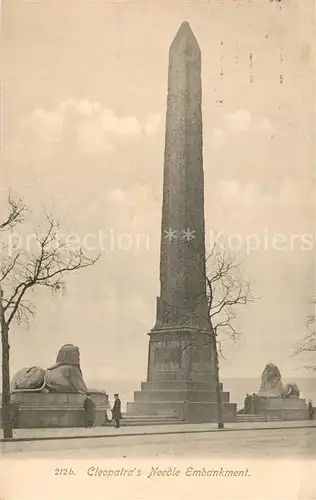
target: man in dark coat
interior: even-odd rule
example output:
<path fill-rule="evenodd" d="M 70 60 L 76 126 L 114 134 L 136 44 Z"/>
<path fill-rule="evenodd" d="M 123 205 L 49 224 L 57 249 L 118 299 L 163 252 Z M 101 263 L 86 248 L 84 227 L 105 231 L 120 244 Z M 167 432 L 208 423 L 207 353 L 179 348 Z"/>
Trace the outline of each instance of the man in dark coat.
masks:
<path fill-rule="evenodd" d="M 313 406 L 311 401 L 309 401 L 308 406 L 308 411 L 309 419 L 312 420 L 313 420 L 314 416 L 314 411 Z"/>
<path fill-rule="evenodd" d="M 120 420 L 122 419 L 121 406 L 121 401 L 118 394 L 114 394 L 115 401 L 112 410 L 112 418 L 115 422 L 115 427 L 118 428 L 120 427 Z"/>
<path fill-rule="evenodd" d="M 258 413 L 258 407 L 259 399 L 257 394 L 253 393 L 251 397 L 251 413 L 256 414 Z"/>
<path fill-rule="evenodd" d="M 91 397 L 89 396 L 87 396 L 84 401 L 85 417 L 85 426 L 88 427 L 93 427 L 94 425 L 94 410 L 95 406 Z"/>
<path fill-rule="evenodd" d="M 245 414 L 249 414 L 250 412 L 250 398 L 249 394 L 247 394 L 245 399 L 244 402 L 244 412 Z"/>

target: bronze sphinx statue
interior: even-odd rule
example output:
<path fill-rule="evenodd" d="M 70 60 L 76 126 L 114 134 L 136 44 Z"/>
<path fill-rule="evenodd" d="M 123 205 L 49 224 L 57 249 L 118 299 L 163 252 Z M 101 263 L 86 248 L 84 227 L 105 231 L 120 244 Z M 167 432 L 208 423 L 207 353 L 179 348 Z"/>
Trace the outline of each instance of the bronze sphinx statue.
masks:
<path fill-rule="evenodd" d="M 13 378 L 11 384 L 11 392 L 47 392 L 70 393 L 87 393 L 87 387 L 83 379 L 80 364 L 80 357 L 79 348 L 72 344 L 66 344 L 60 348 L 57 356 L 56 363 L 52 366 L 46 369 L 36 366 L 23 368 L 16 373 Z"/>
<path fill-rule="evenodd" d="M 299 398 L 300 394 L 300 391 L 296 383 L 290 383 L 283 385 L 280 371 L 276 365 L 269 363 L 265 367 L 261 377 L 261 385 L 259 390 L 258 395 L 264 397 L 280 397 L 285 398 L 294 397 Z"/>

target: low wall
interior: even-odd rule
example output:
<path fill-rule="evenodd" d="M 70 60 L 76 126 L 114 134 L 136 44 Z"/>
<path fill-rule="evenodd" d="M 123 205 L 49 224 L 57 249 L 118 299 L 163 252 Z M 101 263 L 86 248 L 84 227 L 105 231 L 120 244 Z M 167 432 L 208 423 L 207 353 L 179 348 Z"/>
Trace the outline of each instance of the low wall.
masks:
<path fill-rule="evenodd" d="M 307 405 L 305 399 L 296 397 L 282 398 L 273 397 L 269 398 L 258 397 L 257 404 L 257 409 L 256 413 L 260 415 L 264 415 L 268 417 L 277 417 L 285 421 L 291 421 L 308 420 L 310 419 Z"/>
<path fill-rule="evenodd" d="M 11 394 L 11 417 L 14 428 L 31 428 L 84 427 L 86 414 L 83 406 L 85 394 L 49 393 L 16 392 Z M 109 408 L 108 397 L 106 393 L 89 392 L 95 405 L 94 418 L 94 424 L 99 427 L 105 423 L 105 412 Z M 2 424 L 1 411 L 0 413 L 0 423 Z"/>

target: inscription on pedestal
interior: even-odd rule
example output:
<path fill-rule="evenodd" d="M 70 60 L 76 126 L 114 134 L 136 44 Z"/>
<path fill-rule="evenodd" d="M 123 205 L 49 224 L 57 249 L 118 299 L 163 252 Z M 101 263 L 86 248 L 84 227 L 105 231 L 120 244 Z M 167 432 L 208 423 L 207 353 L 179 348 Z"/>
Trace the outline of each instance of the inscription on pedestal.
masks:
<path fill-rule="evenodd" d="M 166 348 L 162 347 L 156 347 L 154 350 L 154 362 L 156 366 L 163 365 L 174 365 L 178 366 L 179 364 L 179 349 L 175 347 L 170 347 Z"/>
<path fill-rule="evenodd" d="M 149 361 L 148 380 L 161 380 L 162 373 L 164 379 L 169 374 L 171 380 L 195 380 L 208 381 L 212 379 L 212 360 L 210 347 L 201 335 L 197 337 L 188 330 L 181 335 L 177 335 L 168 341 L 151 340 L 149 349 L 150 349 Z M 172 337 L 172 331 L 168 334 Z"/>
<path fill-rule="evenodd" d="M 210 347 L 207 345 L 203 346 L 200 346 L 192 347 L 191 352 L 191 370 L 194 372 L 205 371 L 205 370 L 209 371 L 211 364 L 211 354 Z"/>
<path fill-rule="evenodd" d="M 176 342 L 156 342 L 152 344 L 153 355 L 152 364 L 151 368 L 155 371 L 162 372 L 168 372 L 166 371 L 177 372 L 181 365 L 181 350 Z"/>

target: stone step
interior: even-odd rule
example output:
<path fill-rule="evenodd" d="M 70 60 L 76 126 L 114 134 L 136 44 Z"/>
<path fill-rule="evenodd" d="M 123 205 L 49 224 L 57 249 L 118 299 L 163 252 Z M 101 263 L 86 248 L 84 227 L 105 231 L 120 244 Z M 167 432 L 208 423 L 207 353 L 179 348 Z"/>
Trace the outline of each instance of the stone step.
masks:
<path fill-rule="evenodd" d="M 174 416 L 164 415 L 141 415 L 123 414 L 123 418 L 121 421 L 121 426 L 139 426 L 162 425 L 169 425 L 183 423 L 180 419 Z"/>
<path fill-rule="evenodd" d="M 148 415 L 139 415 L 135 414 L 123 413 L 123 418 L 136 419 L 156 419 L 154 420 L 161 419 L 168 419 L 173 420 L 177 419 L 177 417 L 172 415 L 167 414 L 165 415 L 154 415 L 156 414 Z"/>
<path fill-rule="evenodd" d="M 120 424 L 121 427 L 127 426 L 126 427 L 146 426 L 167 425 L 173 425 L 178 424 L 183 422 L 179 420 L 171 421 L 167 420 L 151 421 L 146 420 L 140 421 L 134 420 L 130 421 L 122 420 Z"/>
<path fill-rule="evenodd" d="M 180 402 L 184 403 L 184 401 L 193 402 L 216 402 L 216 393 L 214 392 L 203 390 L 194 390 L 196 391 L 188 390 L 143 390 L 139 391 L 134 391 L 134 402 Z M 230 396 L 229 392 L 222 392 L 222 402 L 229 402 L 229 398 Z"/>
<path fill-rule="evenodd" d="M 178 401 L 164 401 L 159 402 L 155 401 L 138 401 L 136 402 L 127 402 L 127 415 L 149 415 L 166 416 L 167 414 L 192 423 L 211 423 L 217 421 L 217 402 L 191 402 L 185 403 Z M 223 403 L 222 409 L 224 422 L 236 422 L 236 404 L 232 403 Z"/>
<path fill-rule="evenodd" d="M 189 390 L 194 391 L 198 390 L 207 391 L 211 391 L 211 392 L 215 391 L 215 387 L 214 383 L 207 381 L 172 381 L 168 382 L 160 381 L 149 381 L 141 383 L 141 390 L 169 390 L 167 391 L 176 390 L 174 391 L 181 390 Z M 221 382 L 220 386 L 223 391 L 223 385 Z"/>
<path fill-rule="evenodd" d="M 237 417 L 239 419 L 256 418 L 266 418 L 266 415 L 262 414 L 238 414 Z"/>
<path fill-rule="evenodd" d="M 281 418 L 280 418 L 276 416 L 270 416 L 254 414 L 240 415 L 241 414 L 237 415 L 237 422 L 254 422 L 273 421 L 281 421 Z"/>

